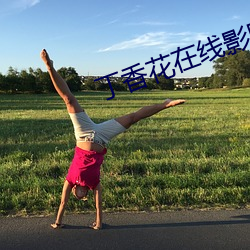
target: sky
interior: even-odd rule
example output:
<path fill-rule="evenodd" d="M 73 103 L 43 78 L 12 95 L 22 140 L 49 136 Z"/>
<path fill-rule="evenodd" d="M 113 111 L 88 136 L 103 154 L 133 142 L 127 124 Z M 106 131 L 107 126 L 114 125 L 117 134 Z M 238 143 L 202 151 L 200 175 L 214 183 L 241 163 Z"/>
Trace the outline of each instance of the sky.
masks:
<path fill-rule="evenodd" d="M 124 1 L 114 0 L 35 0 L 0 0 L 0 28 L 1 32 L 0 47 L 0 73 L 7 74 L 10 66 L 19 71 L 30 68 L 46 70 L 40 58 L 40 52 L 44 47 L 53 59 L 55 68 L 68 67 L 74 67 L 79 75 L 87 75 L 104 76 L 116 72 L 116 77 L 129 72 L 124 69 L 139 63 L 134 69 L 145 68 L 139 71 L 149 77 L 153 68 L 153 64 L 144 64 L 153 58 L 158 59 L 159 55 L 166 56 L 164 60 L 155 62 L 155 69 L 157 73 L 161 71 L 161 63 L 165 67 L 170 63 L 164 72 L 169 76 L 175 74 L 175 78 L 196 77 L 209 76 L 214 73 L 213 62 L 208 60 L 200 61 L 206 57 L 201 57 L 200 51 L 197 51 L 199 41 L 203 44 L 208 43 L 208 38 L 214 35 L 220 39 L 217 43 L 221 42 L 223 51 L 228 48 L 221 34 L 234 29 L 237 34 L 241 26 L 248 33 L 246 37 L 250 37 L 247 26 L 250 22 L 249 13 L 250 1 L 242 0 L 234 1 L 212 0 L 208 1 L 192 0 L 179 0 L 174 1 L 162 0 L 128 0 Z M 192 64 L 197 66 L 188 70 L 191 64 L 186 60 L 181 62 L 182 71 L 175 63 L 177 58 L 177 53 L 173 53 L 178 47 L 183 48 L 191 46 L 191 48 L 181 51 L 179 59 L 187 58 L 187 50 L 192 59 Z M 212 58 L 212 51 L 210 51 L 209 57 Z M 245 45 L 246 38 L 241 45 Z M 204 49 L 210 48 L 207 45 Z"/>

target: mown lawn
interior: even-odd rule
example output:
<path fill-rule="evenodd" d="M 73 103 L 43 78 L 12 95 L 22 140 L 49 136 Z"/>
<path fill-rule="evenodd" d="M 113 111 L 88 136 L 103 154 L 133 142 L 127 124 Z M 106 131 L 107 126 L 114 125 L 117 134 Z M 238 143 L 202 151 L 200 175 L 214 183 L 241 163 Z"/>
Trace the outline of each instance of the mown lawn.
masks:
<path fill-rule="evenodd" d="M 250 204 L 250 89 L 235 89 L 231 90 L 182 91 L 151 91 L 128 93 L 117 93 L 114 99 L 107 101 L 111 93 L 99 92 L 85 92 L 76 94 L 79 101 L 89 115 L 96 123 L 137 110 L 142 106 L 160 102 L 167 98 L 185 98 L 188 102 L 183 105 L 164 111 L 135 125 L 112 141 L 109 145 L 107 154 L 102 169 L 103 199 L 103 206 L 106 211 L 125 210 L 155 210 L 185 208 L 238 207 L 244 207 Z M 73 155 L 75 143 L 72 125 L 63 103 L 57 95 L 0 95 L 0 138 L 0 214 L 19 213 L 23 214 L 56 212 L 59 203 L 61 191 L 65 176 Z M 95 210 L 92 197 L 87 203 L 77 200 L 72 197 L 69 202 L 67 211 L 90 211 Z"/>

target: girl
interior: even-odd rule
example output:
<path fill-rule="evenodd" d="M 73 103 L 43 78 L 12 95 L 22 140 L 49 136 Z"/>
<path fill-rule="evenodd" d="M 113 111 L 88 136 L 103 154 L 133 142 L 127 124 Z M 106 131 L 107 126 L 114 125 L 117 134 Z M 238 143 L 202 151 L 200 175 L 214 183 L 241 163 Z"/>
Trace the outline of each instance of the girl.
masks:
<path fill-rule="evenodd" d="M 53 66 L 53 62 L 44 48 L 40 55 L 47 69 L 54 86 L 57 92 L 61 97 L 65 103 L 70 117 L 73 123 L 76 140 L 76 144 L 74 156 L 64 183 L 61 197 L 61 201 L 55 223 L 50 225 L 54 228 L 58 228 L 62 227 L 62 219 L 64 211 L 70 195 L 71 191 L 76 198 L 86 200 L 87 196 L 88 190 L 93 190 L 96 209 L 96 219 L 93 225 L 93 229 L 102 229 L 102 208 L 101 204 L 102 200 L 102 193 L 100 181 L 100 168 L 107 150 L 106 149 L 107 144 L 112 138 L 128 129 L 132 125 L 144 118 L 149 117 L 165 109 L 184 103 L 186 100 L 174 100 L 166 99 L 163 103 L 146 106 L 135 112 L 113 119 L 104 122 L 99 124 L 94 123 L 89 117 L 71 92 L 66 82 L 57 72 Z"/>

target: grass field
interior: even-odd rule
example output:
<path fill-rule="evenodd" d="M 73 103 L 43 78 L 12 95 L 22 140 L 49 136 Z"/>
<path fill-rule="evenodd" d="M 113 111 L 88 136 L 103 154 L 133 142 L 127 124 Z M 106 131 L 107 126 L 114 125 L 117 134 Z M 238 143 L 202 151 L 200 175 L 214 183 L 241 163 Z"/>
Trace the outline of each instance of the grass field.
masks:
<path fill-rule="evenodd" d="M 99 122 L 137 110 L 142 106 L 160 102 L 168 97 L 173 98 L 185 98 L 188 102 L 183 105 L 164 111 L 135 125 L 112 141 L 109 146 L 102 169 L 103 199 L 103 206 L 106 211 L 129 210 L 154 210 L 190 208 L 231 207 L 247 207 L 250 203 L 250 89 L 235 89 L 233 90 L 180 91 L 171 92 L 167 91 L 123 93 L 117 92 L 114 100 L 106 101 L 111 93 L 99 92 L 85 92 L 76 94 L 79 101 L 93 120 Z M 0 95 L 0 137 L 0 214 L 32 214 L 56 212 L 59 204 L 61 191 L 65 176 L 73 155 L 75 143 L 72 125 L 62 101 L 57 95 Z M 72 195 L 66 211 L 74 212 L 95 210 L 92 195 L 88 202 L 78 201 Z"/>

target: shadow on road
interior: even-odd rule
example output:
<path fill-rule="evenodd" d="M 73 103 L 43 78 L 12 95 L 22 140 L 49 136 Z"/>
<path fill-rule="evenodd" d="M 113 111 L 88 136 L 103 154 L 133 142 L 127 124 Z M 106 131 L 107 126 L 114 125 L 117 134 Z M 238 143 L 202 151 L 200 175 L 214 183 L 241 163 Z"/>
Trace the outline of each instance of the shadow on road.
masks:
<path fill-rule="evenodd" d="M 103 228 L 106 229 L 132 229 L 154 228 L 165 228 L 190 227 L 209 226 L 237 225 L 242 224 L 250 224 L 250 215 L 244 215 L 240 216 L 236 216 L 231 218 L 234 219 L 238 219 L 238 220 L 218 221 L 208 221 L 188 222 L 173 223 L 153 224 L 149 224 L 129 225 L 123 225 L 115 226 L 107 224 L 104 224 Z"/>

